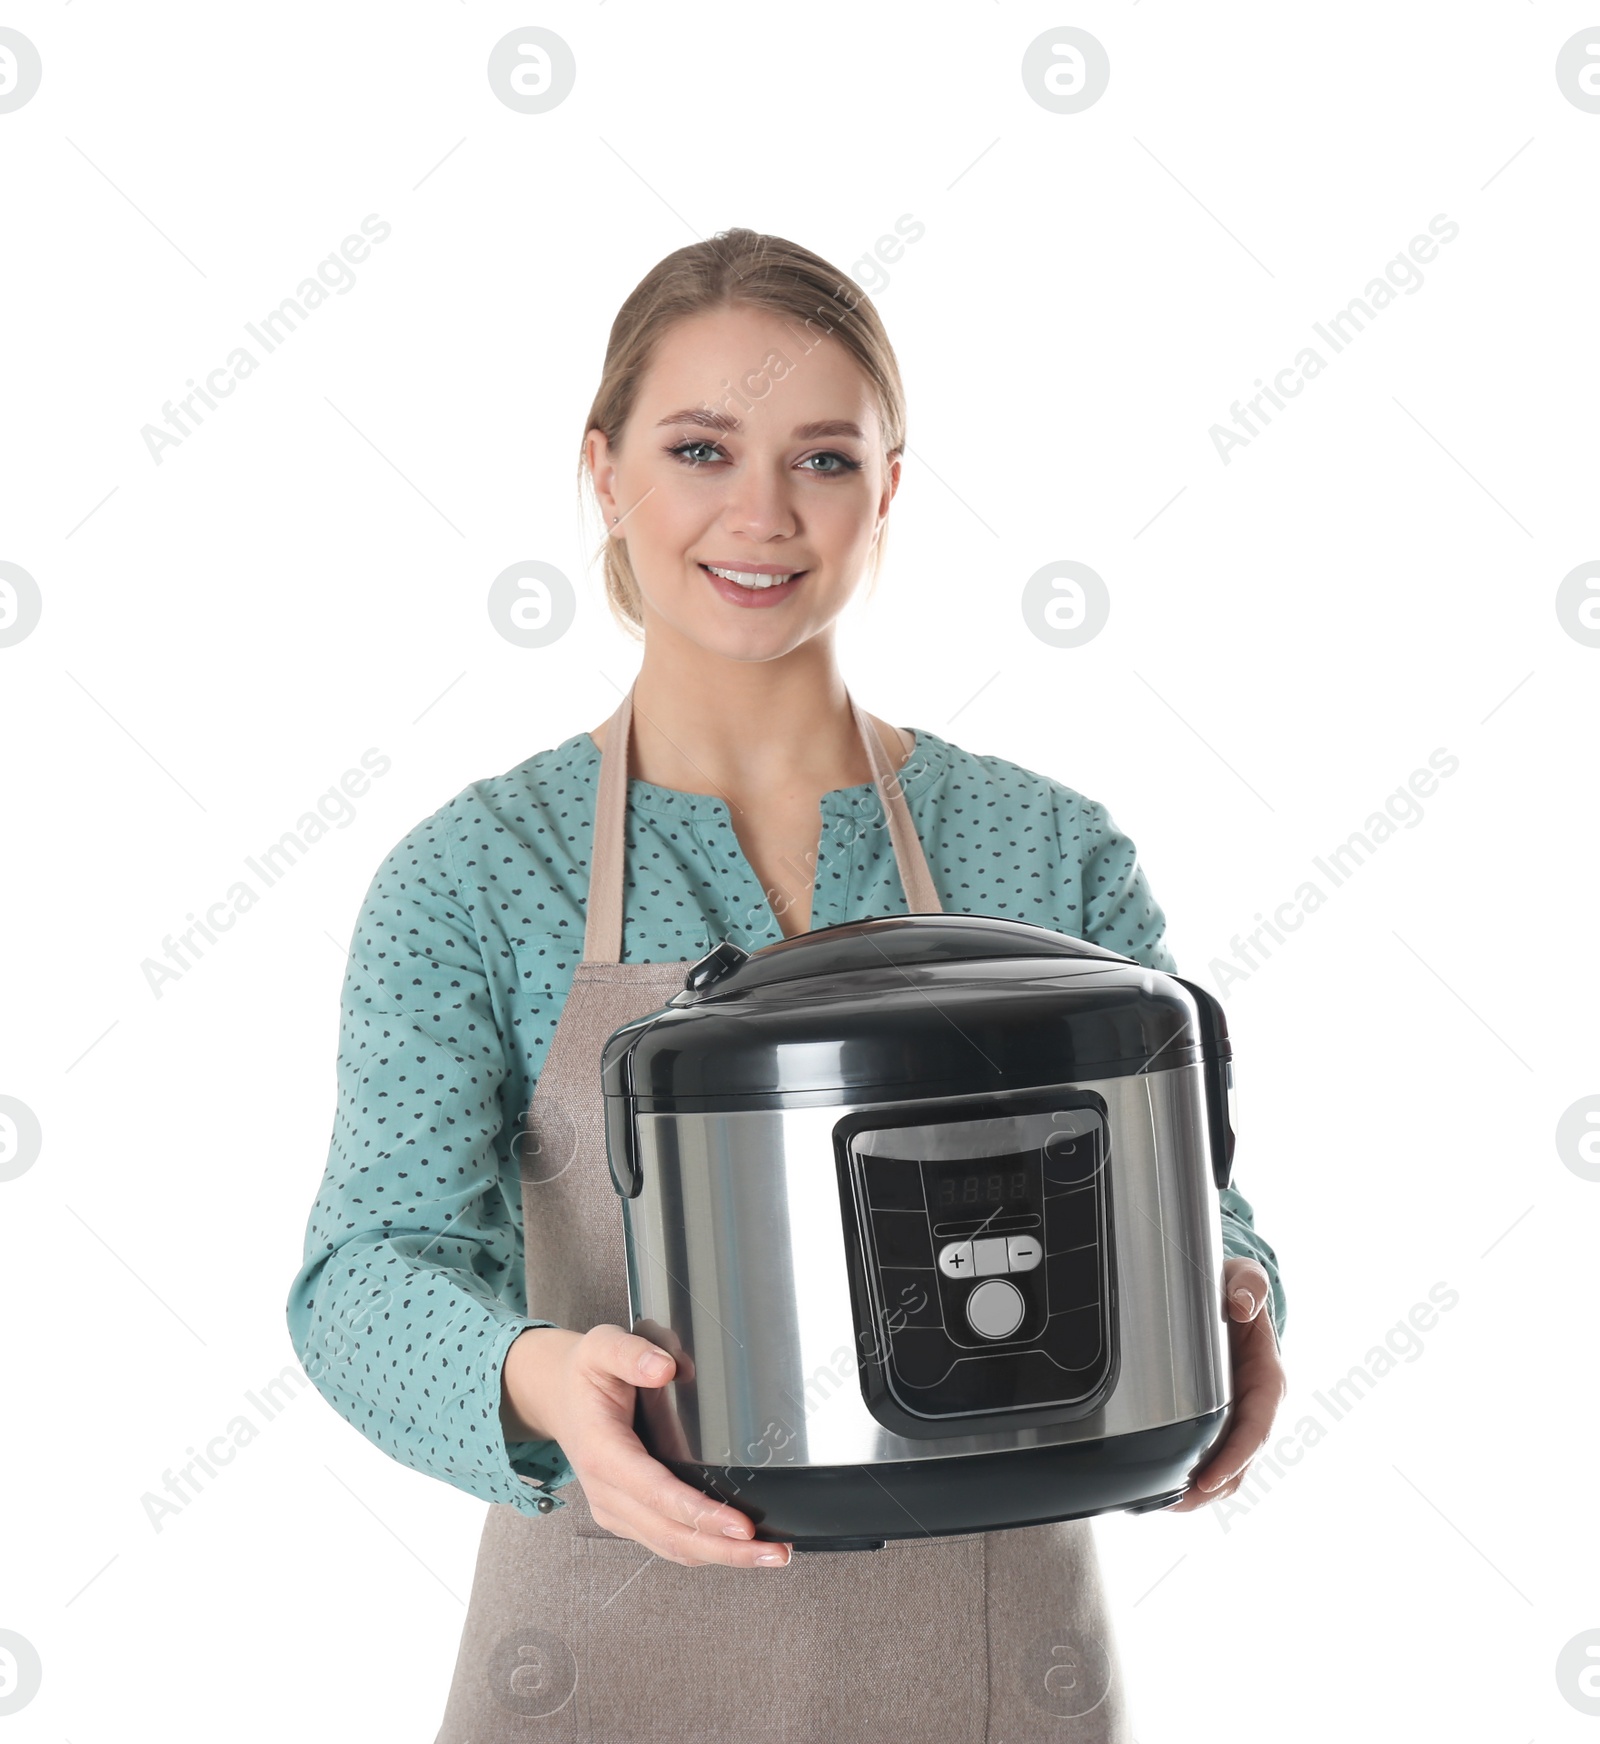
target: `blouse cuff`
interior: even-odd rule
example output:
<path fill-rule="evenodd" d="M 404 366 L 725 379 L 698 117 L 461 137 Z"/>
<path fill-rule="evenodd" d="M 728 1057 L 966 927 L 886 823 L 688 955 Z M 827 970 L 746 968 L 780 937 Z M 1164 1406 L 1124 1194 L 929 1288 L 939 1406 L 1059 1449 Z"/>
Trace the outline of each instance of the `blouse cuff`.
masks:
<path fill-rule="evenodd" d="M 556 1489 L 574 1481 L 576 1475 L 556 1440 L 507 1440 L 502 1436 L 496 1443 L 497 1456 L 493 1473 L 497 1497 L 527 1515 L 546 1515 L 566 1506 Z M 486 1378 L 493 1396 L 494 1414 L 491 1421 L 498 1422 L 504 1360 L 511 1344 L 524 1330 L 556 1324 L 547 1320 L 523 1319 L 507 1323 L 502 1340 L 497 1345 Z"/>

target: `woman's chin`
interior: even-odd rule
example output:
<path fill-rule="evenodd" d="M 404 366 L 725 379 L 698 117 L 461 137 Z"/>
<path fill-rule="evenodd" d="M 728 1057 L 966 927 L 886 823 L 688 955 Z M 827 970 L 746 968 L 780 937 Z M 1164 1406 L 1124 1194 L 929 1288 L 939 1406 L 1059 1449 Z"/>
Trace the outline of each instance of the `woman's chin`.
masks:
<path fill-rule="evenodd" d="M 704 609 L 705 602 L 684 602 L 677 611 L 663 612 L 646 602 L 646 636 L 662 629 L 700 647 L 705 653 L 733 660 L 764 661 L 785 655 L 827 628 L 835 614 L 819 617 L 815 611 L 747 611 L 712 600 L 710 611 Z"/>

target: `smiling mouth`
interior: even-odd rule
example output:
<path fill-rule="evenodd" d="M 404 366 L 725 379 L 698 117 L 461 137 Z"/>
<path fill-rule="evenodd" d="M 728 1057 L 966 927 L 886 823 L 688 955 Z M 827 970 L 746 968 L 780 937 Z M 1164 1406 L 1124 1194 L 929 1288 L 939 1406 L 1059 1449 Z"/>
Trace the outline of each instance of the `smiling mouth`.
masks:
<path fill-rule="evenodd" d="M 807 573 L 804 569 L 787 572 L 770 573 L 747 569 L 701 563 L 700 567 L 709 574 L 754 592 L 761 592 L 797 579 Z"/>

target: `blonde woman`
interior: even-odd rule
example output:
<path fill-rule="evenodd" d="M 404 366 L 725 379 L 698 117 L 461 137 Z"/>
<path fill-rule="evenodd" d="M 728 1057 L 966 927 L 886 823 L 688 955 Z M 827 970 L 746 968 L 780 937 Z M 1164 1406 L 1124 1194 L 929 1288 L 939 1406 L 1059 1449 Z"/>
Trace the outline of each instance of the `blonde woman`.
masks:
<path fill-rule="evenodd" d="M 1127 1743 L 1127 1706 L 1089 1522 L 893 1541 L 877 1552 L 796 1555 L 652 1459 L 633 1433 L 635 1395 L 670 1379 L 674 1358 L 629 1328 L 617 1201 L 606 1166 L 598 1059 L 605 1037 L 679 991 L 685 967 L 727 937 L 748 950 L 818 927 L 927 907 L 1017 919 L 1089 939 L 1168 971 L 1162 911 L 1107 807 L 1038 772 L 864 712 L 836 664 L 835 626 L 880 559 L 906 438 L 903 387 L 879 316 L 854 283 L 804 247 L 739 228 L 672 253 L 650 271 L 617 313 L 584 440 L 580 471 L 603 515 L 609 605 L 644 645 L 636 678 L 610 718 L 463 790 L 399 841 L 375 876 L 354 934 L 344 997 L 336 1131 L 287 1310 L 296 1347 L 326 1399 L 383 1451 L 491 1503 L 439 1744 L 561 1740 L 1062 1740 Z M 1221 1194 L 1236 1410 L 1177 1511 L 1230 1494 L 1267 1434 L 1284 1388 L 1277 1347 L 1286 1309 L 1275 1257 L 1234 1188 Z"/>

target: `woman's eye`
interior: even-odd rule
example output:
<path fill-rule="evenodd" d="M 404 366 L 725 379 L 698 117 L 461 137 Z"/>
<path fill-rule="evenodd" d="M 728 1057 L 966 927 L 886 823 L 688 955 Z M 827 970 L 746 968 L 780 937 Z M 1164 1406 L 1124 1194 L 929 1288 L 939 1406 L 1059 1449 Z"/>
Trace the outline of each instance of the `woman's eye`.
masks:
<path fill-rule="evenodd" d="M 714 452 L 720 452 L 717 445 L 707 440 L 698 440 L 683 443 L 669 449 L 669 452 L 680 457 L 688 466 L 695 467 L 705 465 L 705 461 L 691 458 L 691 450 L 710 450 Z"/>
<path fill-rule="evenodd" d="M 839 464 L 826 470 L 826 475 L 860 470 L 861 464 L 850 457 L 836 451 L 828 451 L 808 457 L 808 460 L 831 460 Z"/>

